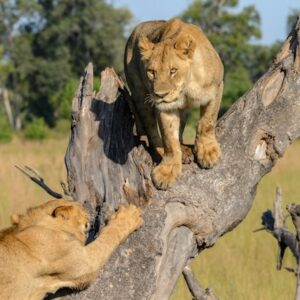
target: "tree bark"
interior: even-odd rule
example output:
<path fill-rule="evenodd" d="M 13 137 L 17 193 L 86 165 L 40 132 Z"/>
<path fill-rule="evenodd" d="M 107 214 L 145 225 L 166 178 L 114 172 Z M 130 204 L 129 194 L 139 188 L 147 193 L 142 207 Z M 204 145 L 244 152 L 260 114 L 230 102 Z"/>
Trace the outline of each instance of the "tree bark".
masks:
<path fill-rule="evenodd" d="M 6 87 L 3 87 L 2 90 L 2 94 L 4 109 L 8 119 L 9 124 L 11 128 L 14 128 L 14 119 L 12 111 L 10 102 L 9 97 L 8 91 Z"/>
<path fill-rule="evenodd" d="M 279 271 L 282 267 L 282 262 L 286 249 L 289 248 L 296 259 L 297 263 L 297 268 L 286 268 L 286 270 L 290 271 L 295 273 L 297 280 L 296 291 L 295 296 L 295 300 L 300 300 L 300 265 L 299 261 L 300 247 L 300 205 L 292 203 L 288 204 L 286 208 L 290 215 L 294 226 L 296 230 L 296 234 L 290 231 L 287 227 L 285 223 L 285 218 L 282 211 L 282 192 L 280 188 L 276 188 L 276 196 L 274 202 L 273 212 L 269 210 L 263 213 L 262 218 L 262 223 L 263 227 L 258 230 L 265 230 L 273 235 L 278 242 L 279 251 L 277 261 L 277 268 Z"/>
<path fill-rule="evenodd" d="M 83 203 L 95 220 L 95 235 L 98 225 L 102 227 L 111 213 L 121 204 L 134 203 L 143 207 L 145 222 L 141 229 L 130 236 L 127 241 L 120 246 L 100 273 L 96 283 L 83 292 L 62 297 L 60 299 L 133 299 L 137 300 L 150 299 L 163 300 L 168 299 L 179 277 L 189 260 L 206 248 L 213 246 L 219 237 L 233 229 L 245 218 L 251 207 L 255 196 L 257 184 L 265 174 L 269 172 L 288 147 L 300 134 L 300 26 L 299 20 L 271 67 L 249 92 L 239 99 L 219 121 L 217 128 L 217 138 L 221 145 L 223 156 L 218 165 L 209 170 L 200 169 L 195 163 L 184 165 L 182 174 L 174 187 L 166 191 L 159 191 L 153 187 L 150 177 L 152 162 L 146 148 L 133 136 L 133 121 L 127 102 L 129 96 L 120 80 L 110 68 L 102 73 L 100 90 L 96 95 L 93 91 L 93 74 L 92 65 L 88 66 L 73 100 L 72 113 L 72 125 L 70 141 L 66 156 L 69 192 L 73 198 Z"/>
<path fill-rule="evenodd" d="M 205 289 L 207 290 L 202 289 L 194 275 L 193 272 L 189 266 L 185 266 L 183 270 L 183 275 L 185 280 L 194 300 L 218 300 L 211 290 L 209 289 Z"/>

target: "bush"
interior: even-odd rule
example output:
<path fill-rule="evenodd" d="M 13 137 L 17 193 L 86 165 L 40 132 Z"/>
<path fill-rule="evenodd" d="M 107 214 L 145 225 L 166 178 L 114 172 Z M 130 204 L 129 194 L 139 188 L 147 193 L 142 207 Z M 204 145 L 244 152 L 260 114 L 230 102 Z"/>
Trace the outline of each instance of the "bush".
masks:
<path fill-rule="evenodd" d="M 65 119 L 70 120 L 71 116 L 72 102 L 73 97 L 76 91 L 76 89 L 79 83 L 79 80 L 71 79 L 67 82 L 67 83 L 62 90 L 60 90 L 53 95 L 51 99 L 51 103 L 55 112 L 55 115 L 57 119 Z"/>
<path fill-rule="evenodd" d="M 70 133 L 71 125 L 71 120 L 61 119 L 57 121 L 55 126 L 50 132 L 50 137 L 53 138 L 63 138 L 67 137 Z"/>
<path fill-rule="evenodd" d="M 51 98 L 51 104 L 55 113 L 56 122 L 57 121 L 63 119 L 63 120 L 67 120 L 69 121 L 71 119 L 72 101 L 77 89 L 79 85 L 79 79 L 70 79 L 63 88 L 55 93 Z M 98 91 L 100 87 L 100 82 L 99 78 L 94 78 L 93 86 L 93 90 L 97 92 L 99 92 Z"/>
<path fill-rule="evenodd" d="M 42 118 L 35 118 L 37 119 L 33 119 L 31 123 L 28 123 L 24 129 L 24 135 L 26 139 L 35 140 L 43 140 L 47 138 L 49 133 L 49 129 L 45 122 Z"/>
<path fill-rule="evenodd" d="M 7 143 L 11 141 L 13 136 L 13 132 L 9 125 L 7 120 L 6 117 L 2 116 L 0 116 L 0 143 Z"/>

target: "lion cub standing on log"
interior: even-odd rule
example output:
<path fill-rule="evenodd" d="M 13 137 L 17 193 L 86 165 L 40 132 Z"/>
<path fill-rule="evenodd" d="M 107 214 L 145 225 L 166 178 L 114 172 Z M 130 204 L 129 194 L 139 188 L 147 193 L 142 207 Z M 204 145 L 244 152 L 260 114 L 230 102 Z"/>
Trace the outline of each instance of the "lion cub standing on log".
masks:
<path fill-rule="evenodd" d="M 186 120 L 184 110 L 193 107 L 201 107 L 201 118 L 198 123 L 195 145 L 195 155 L 198 163 L 205 168 L 211 168 L 218 160 L 221 154 L 220 148 L 215 136 L 215 127 L 223 90 L 223 65 L 217 53 L 200 28 L 194 25 L 185 23 L 178 19 L 173 19 L 169 21 L 155 21 L 142 23 L 135 28 L 127 43 L 125 54 L 125 68 L 126 78 L 133 97 L 133 108 L 137 125 L 138 133 L 147 135 L 150 146 L 163 155 L 161 163 L 153 169 L 152 178 L 157 188 L 166 189 L 172 185 L 181 172 L 182 153 L 180 144 Z M 157 120 L 162 135 L 163 149 L 157 126 Z"/>
<path fill-rule="evenodd" d="M 60 288 L 65 287 L 80 289 L 87 287 L 95 278 L 100 268 L 104 265 L 118 245 L 127 238 L 127 236 L 142 224 L 142 220 L 139 209 L 133 205 L 126 207 L 121 207 L 111 218 L 108 225 L 104 228 L 94 242 L 85 246 L 86 234 L 89 229 L 89 219 L 87 214 L 78 202 L 64 200 L 53 200 L 42 205 L 28 210 L 26 215 L 12 215 L 13 227 L 0 231 L 0 300 L 42 300 L 47 293 L 54 293 Z"/>

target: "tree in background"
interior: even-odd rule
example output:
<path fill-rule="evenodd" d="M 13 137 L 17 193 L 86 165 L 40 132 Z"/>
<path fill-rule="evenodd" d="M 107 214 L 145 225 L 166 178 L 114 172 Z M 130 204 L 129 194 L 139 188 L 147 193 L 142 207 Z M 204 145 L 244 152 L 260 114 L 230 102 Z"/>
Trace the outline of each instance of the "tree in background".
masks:
<path fill-rule="evenodd" d="M 58 101 L 70 103 L 72 98 L 57 100 L 58 95 L 65 95 L 65 91 L 82 73 L 83 68 L 89 61 L 93 61 L 97 72 L 107 66 L 112 65 L 119 71 L 122 67 L 122 54 L 125 42 L 125 36 L 126 26 L 130 23 L 131 13 L 125 9 L 117 9 L 108 4 L 103 0 L 76 0 L 72 1 L 64 0 L 8 0 L 0 2 L 1 13 L 0 18 L 0 40 L 5 50 L 2 56 L 2 61 L 11 66 L 1 86 L 9 89 L 13 96 L 16 114 L 20 116 L 21 110 L 26 121 L 39 117 L 44 118 L 49 125 L 54 125 L 57 116 L 61 116 L 61 112 L 56 111 L 65 105 L 56 106 Z"/>
<path fill-rule="evenodd" d="M 270 47 L 266 46 L 253 44 L 253 40 L 261 37 L 260 22 L 260 16 L 254 6 L 249 6 L 245 7 L 239 11 L 236 9 L 239 3 L 239 0 L 194 0 L 192 4 L 183 12 L 182 18 L 187 21 L 199 25 L 204 31 L 220 55 L 224 64 L 225 70 L 225 84 L 222 105 L 222 109 L 225 110 L 237 99 L 244 94 L 261 75 L 266 71 L 278 49 L 276 45 Z"/>
<path fill-rule="evenodd" d="M 118 71 L 122 70 L 122 61 L 127 29 L 131 23 L 132 15 L 127 9 L 116 9 L 105 0 L 0 0 L 0 100 L 0 116 L 6 114 L 5 122 L 15 129 L 20 129 L 23 121 L 27 123 L 42 117 L 49 125 L 54 126 L 57 120 L 69 118 L 74 87 L 84 67 L 89 61 L 93 61 L 96 75 L 105 67 L 112 65 Z M 225 86 L 222 106 L 223 112 L 240 96 L 265 72 L 278 49 L 278 43 L 268 46 L 254 44 L 253 40 L 261 36 L 259 15 L 254 6 L 247 6 L 241 10 L 237 10 L 239 0 L 195 0 L 182 14 L 183 19 L 201 26 L 220 54 L 225 66 Z M 298 12 L 294 10 L 288 18 L 288 29 L 294 23 Z"/>
<path fill-rule="evenodd" d="M 289 15 L 288 14 L 287 22 L 286 27 L 287 25 L 287 33 L 289 34 L 291 31 L 297 20 L 298 15 L 300 14 L 300 10 L 298 9 L 292 9 Z"/>
<path fill-rule="evenodd" d="M 36 5 L 35 1 L 30 1 L 20 0 L 16 1 L 10 0 L 0 0 L 0 25 L 1 63 L 0 88 L 4 104 L 4 109 L 7 115 L 10 124 L 14 129 L 19 130 L 21 127 L 21 112 L 24 99 L 22 93 L 23 92 L 22 88 L 19 84 L 17 72 L 19 67 L 17 55 L 17 49 L 16 40 L 22 34 L 19 30 L 20 25 L 25 21 L 29 23 L 36 16 L 34 16 Z"/>

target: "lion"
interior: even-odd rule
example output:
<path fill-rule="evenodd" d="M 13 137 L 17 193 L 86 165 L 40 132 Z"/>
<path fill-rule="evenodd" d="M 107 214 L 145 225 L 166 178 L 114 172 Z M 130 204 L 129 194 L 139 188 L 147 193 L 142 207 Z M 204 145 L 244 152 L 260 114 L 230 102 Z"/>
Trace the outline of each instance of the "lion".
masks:
<path fill-rule="evenodd" d="M 84 288 L 94 281 L 98 272 L 107 261 L 117 246 L 142 224 L 141 211 L 133 205 L 123 206 L 111 217 L 107 226 L 103 228 L 100 235 L 90 244 L 85 245 L 87 234 L 89 230 L 89 216 L 80 204 L 74 201 L 62 200 L 53 200 L 42 205 L 28 209 L 25 215 L 14 214 L 11 218 L 13 224 L 10 228 L 0 231 L 0 299 L 11 300 L 42 300 L 47 293 L 55 293 L 59 288 L 66 287 L 79 290 Z"/>
<path fill-rule="evenodd" d="M 147 134 L 150 147 L 162 155 L 162 161 L 152 170 L 152 178 L 156 187 L 160 189 L 167 189 L 173 184 L 181 173 L 183 154 L 186 154 L 186 148 L 182 143 L 182 136 L 187 117 L 187 110 L 193 107 L 200 107 L 201 117 L 198 121 L 194 148 L 195 158 L 199 165 L 204 168 L 211 168 L 216 164 L 221 155 L 221 150 L 215 135 L 216 122 L 223 91 L 223 65 L 219 56 L 200 28 L 192 24 L 185 23 L 178 19 L 172 19 L 168 21 L 152 21 L 139 24 L 133 31 L 127 42 L 124 61 L 126 79 L 132 95 L 132 107 L 136 122 L 137 130 L 139 135 Z M 162 136 L 160 138 L 159 129 Z"/>

